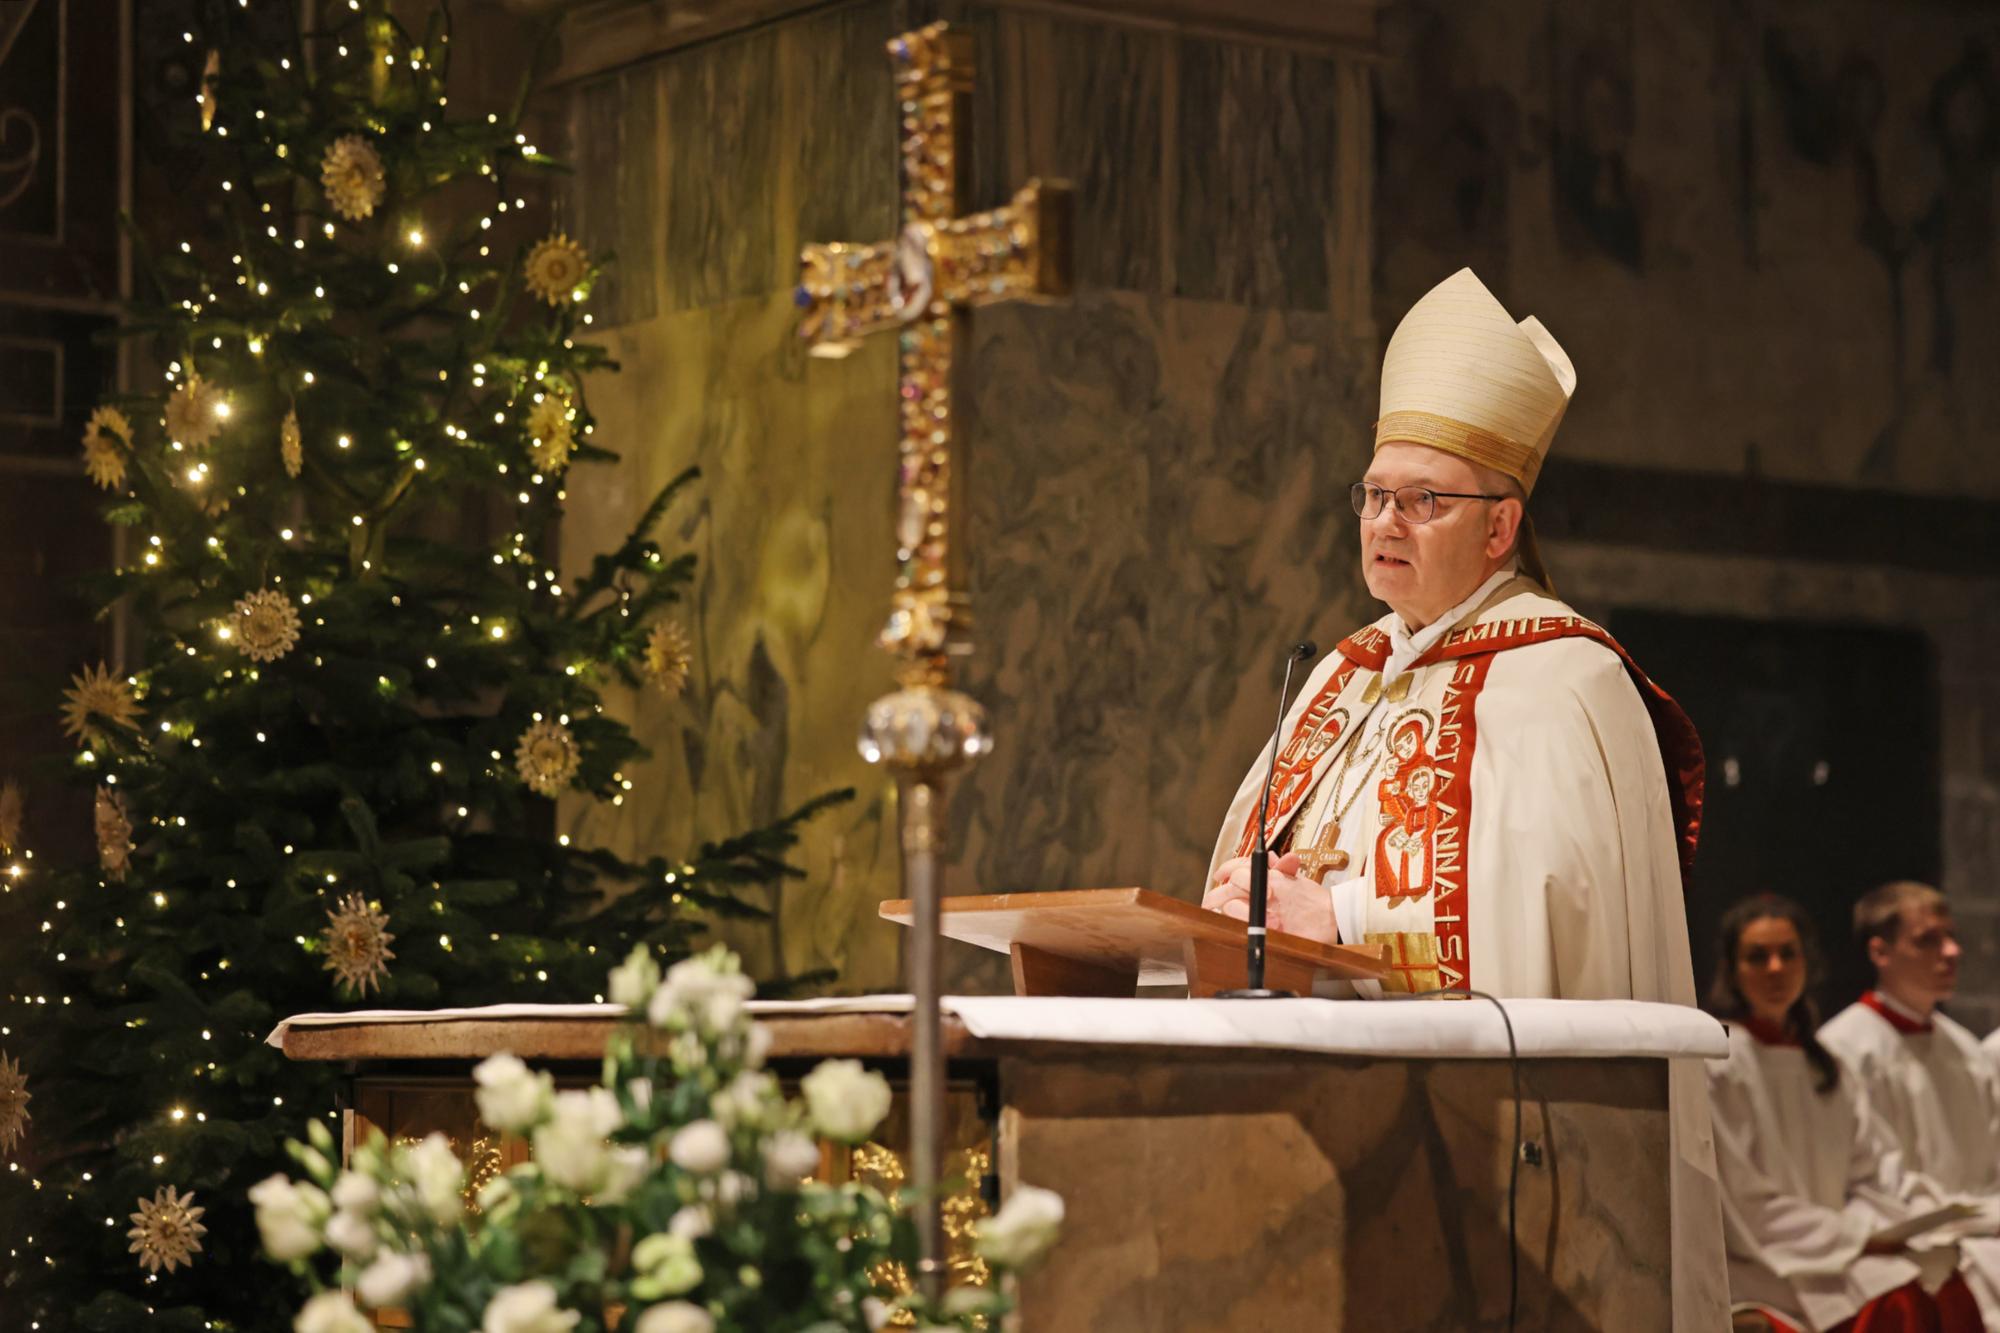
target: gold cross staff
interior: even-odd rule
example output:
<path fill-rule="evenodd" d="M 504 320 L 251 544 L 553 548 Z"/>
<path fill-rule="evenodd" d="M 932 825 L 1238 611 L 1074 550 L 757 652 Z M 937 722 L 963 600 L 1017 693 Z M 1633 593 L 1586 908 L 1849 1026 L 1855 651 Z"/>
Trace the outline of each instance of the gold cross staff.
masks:
<path fill-rule="evenodd" d="M 913 906 L 906 970 L 912 994 L 910 1177 L 921 1250 L 917 1281 L 934 1297 L 942 1293 L 946 1265 L 937 1195 L 942 1149 L 944 1065 L 939 998 L 941 983 L 940 884 L 947 851 L 942 816 L 946 777 L 990 747 L 984 713 L 978 702 L 951 687 L 950 657 L 971 649 L 961 554 L 952 530 L 962 480 L 954 463 L 956 386 L 971 307 L 1005 300 L 1058 298 L 1070 292 L 1071 194 L 1065 185 L 1032 181 L 1001 209 L 959 217 L 971 157 L 968 132 L 974 63 L 971 37 L 938 22 L 889 42 L 900 108 L 903 228 L 897 240 L 870 245 L 810 244 L 801 252 L 800 330 L 816 356 L 844 357 L 875 329 L 900 328 L 898 567 L 890 617 L 879 642 L 900 658 L 899 690 L 871 704 L 860 733 L 863 757 L 888 767 L 898 776 L 905 894 Z"/>
<path fill-rule="evenodd" d="M 1011 300 L 1054 300 L 1071 289 L 1071 192 L 1065 184 L 1032 180 L 1005 207 L 959 216 L 971 160 L 969 126 L 974 63 L 972 38 L 940 22 L 890 41 L 900 112 L 903 232 L 895 241 L 806 245 L 796 299 L 802 311 L 800 329 L 815 356 L 844 357 L 870 332 L 900 327 L 899 498 L 896 532 L 899 568 L 882 645 L 905 660 L 901 679 L 948 683 L 947 654 L 969 650 L 961 555 L 952 530 L 961 486 L 955 467 L 954 377 L 962 354 L 969 307 Z"/>

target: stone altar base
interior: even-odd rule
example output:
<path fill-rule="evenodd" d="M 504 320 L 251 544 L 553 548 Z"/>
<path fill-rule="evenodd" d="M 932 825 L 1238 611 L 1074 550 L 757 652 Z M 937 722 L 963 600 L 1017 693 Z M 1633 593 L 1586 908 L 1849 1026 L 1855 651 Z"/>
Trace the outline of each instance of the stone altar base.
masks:
<path fill-rule="evenodd" d="M 948 1000 L 945 1036 L 954 1088 L 954 1144 L 996 1162 L 1000 1194 L 1024 1182 L 1060 1191 L 1069 1214 L 1057 1252 L 1021 1283 L 1018 1328 L 1036 1333 L 1502 1330 L 1509 1302 L 1508 1194 L 1515 1101 L 1500 1018 L 1486 1005 L 992 998 Z M 1694 1010 L 1626 1002 L 1508 1001 L 1522 1056 L 1521 1161 L 1516 1202 L 1520 1328 L 1641 1332 L 1671 1327 L 1669 1064 L 1723 1050 L 1722 1028 Z M 345 1061 L 355 1097 L 391 1134 L 470 1124 L 470 1065 L 499 1049 L 588 1080 L 614 1022 L 607 1010 L 516 1007 L 482 1013 L 315 1015 L 289 1021 L 271 1039 L 293 1058 Z M 907 996 L 753 1006 L 773 1033 L 773 1065 L 781 1075 L 800 1075 L 821 1057 L 858 1056 L 899 1077 L 910 1046 Z M 900 1120 L 893 1117 L 884 1135 L 898 1149 Z"/>

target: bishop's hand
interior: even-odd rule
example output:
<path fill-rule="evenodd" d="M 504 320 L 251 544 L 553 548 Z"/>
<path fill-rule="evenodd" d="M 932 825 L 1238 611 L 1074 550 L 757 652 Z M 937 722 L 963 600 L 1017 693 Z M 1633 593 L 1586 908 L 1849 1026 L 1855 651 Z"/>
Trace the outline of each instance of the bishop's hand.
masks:
<path fill-rule="evenodd" d="M 1267 928 L 1329 943 L 1338 943 L 1330 893 L 1319 883 L 1300 876 L 1300 858 L 1296 853 L 1269 856 L 1266 920 Z M 1249 857 L 1234 857 L 1221 863 L 1204 897 L 1202 907 L 1241 920 L 1249 919 Z"/>

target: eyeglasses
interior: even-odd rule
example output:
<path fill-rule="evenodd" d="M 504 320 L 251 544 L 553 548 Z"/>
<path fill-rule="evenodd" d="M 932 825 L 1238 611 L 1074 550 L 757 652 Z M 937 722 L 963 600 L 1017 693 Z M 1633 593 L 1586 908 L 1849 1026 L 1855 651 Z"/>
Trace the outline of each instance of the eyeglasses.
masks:
<path fill-rule="evenodd" d="M 1359 481 L 1350 488 L 1351 507 L 1360 518 L 1367 519 L 1378 517 L 1392 496 L 1398 517 L 1411 524 L 1422 524 L 1431 521 L 1436 515 L 1436 502 L 1441 498 L 1461 498 L 1490 501 L 1497 501 L 1510 497 L 1488 494 L 1437 492 L 1425 487 L 1407 486 L 1391 490 Z"/>

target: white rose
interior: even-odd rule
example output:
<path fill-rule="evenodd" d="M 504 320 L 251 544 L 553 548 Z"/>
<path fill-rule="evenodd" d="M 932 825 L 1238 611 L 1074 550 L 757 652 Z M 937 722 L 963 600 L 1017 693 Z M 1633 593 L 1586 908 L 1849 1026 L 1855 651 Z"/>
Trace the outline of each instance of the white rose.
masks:
<path fill-rule="evenodd" d="M 379 1206 L 381 1191 L 375 1180 L 368 1176 L 357 1172 L 349 1171 L 342 1174 L 331 1191 L 331 1200 L 335 1207 L 364 1215 L 372 1214 Z"/>
<path fill-rule="evenodd" d="M 825 1060 L 800 1082 L 812 1121 L 823 1136 L 845 1143 L 857 1143 L 866 1139 L 888 1113 L 891 1102 L 890 1084 L 879 1074 L 865 1069 L 857 1060 Z"/>
<path fill-rule="evenodd" d="M 736 1171 L 725 1171 L 713 1181 L 713 1194 L 716 1201 L 724 1207 L 732 1207 L 755 1195 L 755 1182 L 746 1174 Z"/>
<path fill-rule="evenodd" d="M 776 1082 L 767 1074 L 745 1070 L 737 1074 L 730 1083 L 711 1098 L 711 1110 L 715 1117 L 726 1125 L 754 1123 L 775 1092 Z"/>
<path fill-rule="evenodd" d="M 812 1138 L 795 1130 L 786 1130 L 773 1135 L 764 1142 L 762 1149 L 768 1185 L 775 1189 L 795 1188 L 801 1180 L 814 1174 L 820 1166 L 820 1154 L 818 1146 Z"/>
<path fill-rule="evenodd" d="M 478 1086 L 475 1097 L 481 1117 L 491 1127 L 507 1132 L 526 1133 L 547 1117 L 553 1105 L 553 1082 L 547 1073 L 535 1074 L 519 1059 L 509 1054 L 495 1054 L 484 1061 L 472 1071 Z"/>
<path fill-rule="evenodd" d="M 634 1078 L 627 1083 L 626 1088 L 636 1111 L 643 1115 L 650 1111 L 654 1092 L 652 1080 L 645 1078 Z"/>
<path fill-rule="evenodd" d="M 1030 1186 L 1020 1186 L 1015 1189 L 997 1214 L 976 1224 L 975 1229 L 977 1253 L 996 1264 L 1013 1270 L 1022 1270 L 1033 1264 L 1052 1246 L 1060 1230 L 1064 1215 L 1064 1205 L 1061 1197 L 1052 1191 Z"/>
<path fill-rule="evenodd" d="M 500 1289 L 486 1307 L 480 1333 L 569 1333 L 582 1318 L 579 1313 L 558 1308 L 556 1288 L 544 1281 L 533 1281 Z"/>
<path fill-rule="evenodd" d="M 703 1003 L 701 1015 L 708 1030 L 713 1033 L 722 1033 L 730 1030 L 743 1015 L 744 998 L 731 991 L 719 990 L 708 995 Z"/>
<path fill-rule="evenodd" d="M 753 1024 L 747 1036 L 743 1062 L 752 1069 L 761 1068 L 767 1060 L 773 1041 L 772 1032 L 762 1024 Z"/>
<path fill-rule="evenodd" d="M 717 949 L 682 961 L 671 967 L 648 1005 L 648 1019 L 654 1026 L 684 1028 L 706 1019 L 733 1014 L 728 1000 L 736 1001 L 734 1011 L 755 992 L 754 982 L 734 968 L 734 959 Z M 717 997 L 725 997 L 712 1006 Z"/>
<path fill-rule="evenodd" d="M 675 1133 L 669 1145 L 669 1157 L 678 1167 L 695 1174 L 710 1174 L 723 1169 L 730 1162 L 730 1145 L 726 1131 L 716 1121 L 705 1119 L 690 1123 Z"/>
<path fill-rule="evenodd" d="M 641 1314 L 636 1324 L 634 1333 L 713 1333 L 715 1326 L 713 1318 L 701 1307 L 685 1301 L 673 1301 L 650 1307 Z"/>
<path fill-rule="evenodd" d="M 862 1300 L 862 1310 L 867 1329 L 872 1333 L 877 1333 L 886 1326 L 892 1311 L 890 1306 L 878 1297 L 870 1296 Z"/>
<path fill-rule="evenodd" d="M 255 1218 L 265 1250 L 273 1260 L 286 1263 L 309 1256 L 321 1247 L 319 1228 L 330 1212 L 330 1205 L 324 1193 L 311 1184 L 294 1182 L 277 1173 L 250 1189 L 249 1197 L 255 1207 Z"/>
<path fill-rule="evenodd" d="M 635 1188 L 645 1179 L 653 1164 L 652 1154 L 646 1147 L 639 1145 L 618 1145 L 611 1149 L 603 1183 L 593 1194 L 593 1201 L 602 1204 L 616 1204 L 624 1202 Z"/>
<path fill-rule="evenodd" d="M 357 1310 L 345 1294 L 337 1291 L 327 1291 L 312 1297 L 301 1310 L 293 1324 L 294 1333 L 374 1333 L 373 1324 Z"/>
<path fill-rule="evenodd" d="M 550 1119 L 534 1132 L 532 1142 L 535 1160 L 549 1179 L 561 1186 L 583 1194 L 592 1194 L 607 1185 L 612 1167 L 611 1148 L 605 1137 L 620 1126 L 622 1118 L 614 1095 L 600 1086 L 586 1090 L 566 1091 L 557 1096 Z"/>
<path fill-rule="evenodd" d="M 643 944 L 634 947 L 626 962 L 614 968 L 610 974 L 608 990 L 612 1003 L 634 1011 L 646 1008 L 660 983 L 661 973 L 657 963 Z"/>
<path fill-rule="evenodd" d="M 463 1167 L 443 1133 L 432 1133 L 407 1153 L 407 1168 L 410 1181 L 423 1208 L 439 1225 L 449 1225 L 457 1221 L 461 1213 L 464 1178 Z"/>
<path fill-rule="evenodd" d="M 679 1209 L 669 1221 L 669 1234 L 691 1241 L 703 1238 L 711 1234 L 713 1227 L 712 1219 L 707 1209 L 698 1205 L 687 1205 Z"/>
<path fill-rule="evenodd" d="M 379 1240 L 368 1219 L 358 1213 L 342 1209 L 334 1214 L 326 1227 L 326 1239 L 329 1245 L 343 1255 L 358 1262 L 365 1262 L 374 1255 Z"/>
<path fill-rule="evenodd" d="M 372 1308 L 399 1305 L 415 1291 L 429 1282 L 431 1275 L 430 1262 L 425 1254 L 384 1253 L 361 1272 L 355 1284 L 362 1301 Z"/>

